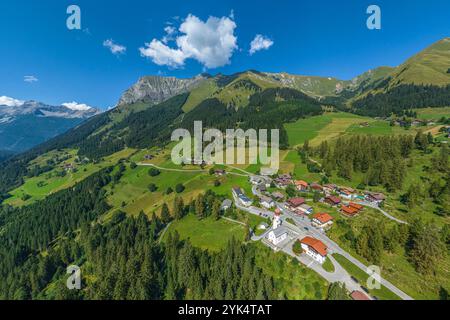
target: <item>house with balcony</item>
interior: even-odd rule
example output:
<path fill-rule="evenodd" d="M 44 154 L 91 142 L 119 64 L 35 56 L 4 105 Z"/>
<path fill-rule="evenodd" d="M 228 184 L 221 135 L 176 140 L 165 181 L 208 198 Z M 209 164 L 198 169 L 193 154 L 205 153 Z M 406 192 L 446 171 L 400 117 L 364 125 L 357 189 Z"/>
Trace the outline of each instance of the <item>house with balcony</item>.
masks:
<path fill-rule="evenodd" d="M 317 239 L 308 236 L 300 240 L 301 245 L 303 252 L 312 258 L 319 263 L 322 264 L 326 261 L 328 250 L 327 246 L 324 243 Z"/>
<path fill-rule="evenodd" d="M 326 213 L 317 213 L 319 214 L 315 214 L 312 218 L 312 222 L 313 226 L 314 226 L 321 229 L 327 229 L 331 227 L 333 223 L 333 219 L 334 220 L 332 216 Z"/>

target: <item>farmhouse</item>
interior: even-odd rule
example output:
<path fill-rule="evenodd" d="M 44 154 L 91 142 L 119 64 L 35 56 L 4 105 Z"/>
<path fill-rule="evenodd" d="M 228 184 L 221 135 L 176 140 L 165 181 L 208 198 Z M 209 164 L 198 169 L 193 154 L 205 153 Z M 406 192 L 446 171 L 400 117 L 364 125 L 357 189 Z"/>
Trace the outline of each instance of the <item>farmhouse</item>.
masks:
<path fill-rule="evenodd" d="M 341 204 L 341 202 L 340 198 L 339 198 L 335 196 L 330 196 L 326 197 L 324 201 L 331 206 L 337 206 Z"/>
<path fill-rule="evenodd" d="M 285 196 L 280 192 L 274 192 L 273 191 L 272 196 L 275 200 L 283 200 Z"/>
<path fill-rule="evenodd" d="M 356 216 L 359 212 L 360 211 L 356 209 L 348 206 L 342 206 L 341 208 L 341 212 L 345 215 L 351 217 Z"/>
<path fill-rule="evenodd" d="M 268 235 L 268 239 L 272 244 L 277 245 L 287 239 L 288 235 L 287 229 L 283 227 L 280 227 L 276 229 L 271 231 Z"/>
<path fill-rule="evenodd" d="M 294 183 L 298 191 L 307 191 L 309 186 L 310 185 L 306 182 L 302 180 L 296 180 Z"/>
<path fill-rule="evenodd" d="M 293 183 L 291 175 L 287 174 L 283 174 L 285 175 L 279 175 L 274 181 L 275 185 L 279 188 L 284 189 L 288 186 Z"/>
<path fill-rule="evenodd" d="M 367 193 L 366 196 L 366 201 L 371 202 L 371 203 L 379 205 L 385 201 L 386 197 L 381 193 Z"/>
<path fill-rule="evenodd" d="M 323 187 L 320 185 L 316 183 L 312 183 L 310 186 L 311 189 L 316 192 L 323 192 Z"/>
<path fill-rule="evenodd" d="M 301 246 L 304 252 L 305 253 L 321 264 L 325 262 L 327 256 L 327 252 L 328 248 L 327 247 L 324 243 L 317 239 L 310 237 L 305 237 L 299 242 L 301 242 Z"/>
<path fill-rule="evenodd" d="M 268 209 L 274 207 L 275 203 L 272 198 L 265 196 L 261 196 L 260 199 L 260 204 L 264 207 Z"/>
<path fill-rule="evenodd" d="M 288 208 L 289 209 L 296 212 L 298 211 L 300 206 L 306 203 L 305 199 L 303 198 L 292 198 L 287 201 L 286 205 Z"/>
<path fill-rule="evenodd" d="M 69 163 L 68 164 L 64 164 L 63 166 L 64 170 L 68 171 L 72 171 L 76 168 L 75 167 L 73 164 Z"/>
<path fill-rule="evenodd" d="M 352 200 L 354 197 L 355 190 L 350 188 L 340 188 L 339 193 L 339 195 L 343 198 L 347 200 Z"/>
<path fill-rule="evenodd" d="M 323 229 L 330 228 L 333 223 L 333 217 L 330 215 L 326 213 L 319 213 L 315 215 L 314 214 L 312 221 L 312 223 L 315 227 Z"/>
<path fill-rule="evenodd" d="M 352 202 L 350 202 L 349 205 L 349 207 L 353 208 L 359 211 L 363 210 L 364 208 L 363 206 Z"/>
<path fill-rule="evenodd" d="M 323 187 L 323 191 L 327 194 L 332 194 L 330 193 L 337 192 L 335 191 L 339 188 L 334 184 L 325 184 Z"/>

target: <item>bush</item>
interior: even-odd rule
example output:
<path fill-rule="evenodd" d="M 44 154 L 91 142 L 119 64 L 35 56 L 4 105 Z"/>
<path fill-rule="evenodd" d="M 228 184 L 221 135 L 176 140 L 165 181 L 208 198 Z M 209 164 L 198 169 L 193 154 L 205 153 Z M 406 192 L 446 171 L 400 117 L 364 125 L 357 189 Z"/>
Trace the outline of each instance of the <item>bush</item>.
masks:
<path fill-rule="evenodd" d="M 185 190 L 185 186 L 182 184 L 177 184 L 175 188 L 176 193 L 181 193 Z"/>
<path fill-rule="evenodd" d="M 170 186 L 166 191 L 166 195 L 169 195 L 173 193 L 173 190 Z"/>
<path fill-rule="evenodd" d="M 152 183 L 152 185 L 151 183 L 148 187 L 148 190 L 153 193 L 154 192 L 156 192 L 158 188 L 157 187 L 156 185 Z"/>
<path fill-rule="evenodd" d="M 155 177 L 161 174 L 161 173 L 158 169 L 154 168 L 151 168 L 148 172 L 148 173 L 151 177 Z"/>
<path fill-rule="evenodd" d="M 293 246 L 293 252 L 297 255 L 299 255 L 303 253 L 303 249 L 302 249 L 300 241 L 296 241 Z"/>

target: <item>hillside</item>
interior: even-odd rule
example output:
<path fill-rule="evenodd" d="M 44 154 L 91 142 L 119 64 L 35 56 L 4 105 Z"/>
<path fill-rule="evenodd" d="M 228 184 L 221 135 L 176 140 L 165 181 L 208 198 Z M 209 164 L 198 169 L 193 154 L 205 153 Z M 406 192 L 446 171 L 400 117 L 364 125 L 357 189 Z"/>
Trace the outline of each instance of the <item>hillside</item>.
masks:
<path fill-rule="evenodd" d="M 417 108 L 434 107 L 445 107 L 450 105 L 450 74 L 448 70 L 450 63 L 450 38 L 445 38 L 422 51 L 408 60 L 403 64 L 396 68 L 386 73 L 375 83 L 351 98 L 347 103 L 353 108 L 355 112 L 363 115 L 376 116 L 390 116 L 391 112 L 401 116 L 404 111 Z"/>
<path fill-rule="evenodd" d="M 450 84 L 450 74 L 448 70 L 450 67 L 450 38 L 446 38 L 432 45 L 408 60 L 396 69 L 399 69 L 393 74 L 392 79 L 389 84 L 389 88 L 397 86 L 401 84 L 429 85 L 440 86 L 445 86 Z"/>

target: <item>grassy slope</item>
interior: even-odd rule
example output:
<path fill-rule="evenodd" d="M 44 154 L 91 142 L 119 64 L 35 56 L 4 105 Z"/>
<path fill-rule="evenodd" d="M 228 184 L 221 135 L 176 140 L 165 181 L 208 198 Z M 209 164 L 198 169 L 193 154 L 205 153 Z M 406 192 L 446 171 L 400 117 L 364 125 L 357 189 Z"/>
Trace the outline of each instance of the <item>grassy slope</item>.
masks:
<path fill-rule="evenodd" d="M 208 98 L 212 96 L 213 94 L 218 88 L 214 80 L 208 80 L 204 82 L 200 85 L 200 86 L 191 91 L 191 92 L 186 102 L 183 107 L 183 111 L 185 112 L 189 112 L 197 106 L 203 101 Z"/>
<path fill-rule="evenodd" d="M 446 38 L 434 44 L 410 59 L 401 66 L 399 68 L 399 72 L 394 77 L 391 83 L 396 83 L 399 81 L 403 83 L 426 84 L 431 84 L 441 86 L 450 84 L 450 75 L 447 71 L 449 67 L 450 55 L 450 38 Z"/>
<path fill-rule="evenodd" d="M 62 165 L 68 163 L 73 163 L 76 156 L 76 150 L 71 150 L 67 152 L 72 156 L 56 168 L 51 171 L 32 178 L 26 178 L 24 184 L 20 187 L 10 192 L 12 197 L 6 200 L 5 204 L 16 206 L 28 205 L 38 200 L 40 200 L 53 193 L 70 187 L 96 172 L 97 172 L 106 167 L 114 165 L 121 159 L 130 156 L 135 150 L 133 149 L 127 149 L 105 158 L 104 161 L 97 164 L 89 163 L 85 165 L 76 165 L 77 173 L 69 172 L 66 176 L 62 177 L 56 175 L 57 172 L 62 170 Z M 36 159 L 31 163 L 36 164 L 44 164 L 46 160 L 51 158 L 56 152 L 52 152 Z M 21 199 L 24 193 L 32 197 L 25 202 Z M 44 185 L 41 187 L 37 186 L 41 181 Z"/>
<path fill-rule="evenodd" d="M 322 141 L 336 138 L 344 134 L 350 126 L 364 122 L 373 122 L 374 120 L 370 118 L 362 117 L 347 113 L 328 113 L 321 116 L 318 116 L 305 119 L 301 119 L 294 123 L 286 124 L 285 127 L 287 131 L 289 140 L 289 144 L 293 147 L 301 145 L 307 140 L 309 140 L 311 145 L 315 146 L 319 145 Z"/>
<path fill-rule="evenodd" d="M 244 227 L 245 226 L 222 219 L 217 221 L 210 217 L 200 220 L 194 215 L 189 215 L 178 221 L 174 221 L 170 227 L 171 232 L 175 230 L 180 234 L 181 239 L 189 239 L 193 245 L 202 249 L 216 252 L 225 248 L 227 244 L 233 237 L 236 239 L 243 240 L 245 232 Z"/>

